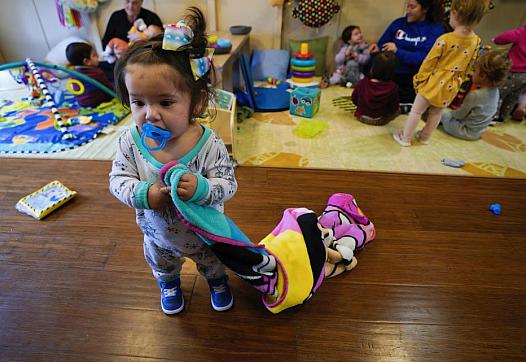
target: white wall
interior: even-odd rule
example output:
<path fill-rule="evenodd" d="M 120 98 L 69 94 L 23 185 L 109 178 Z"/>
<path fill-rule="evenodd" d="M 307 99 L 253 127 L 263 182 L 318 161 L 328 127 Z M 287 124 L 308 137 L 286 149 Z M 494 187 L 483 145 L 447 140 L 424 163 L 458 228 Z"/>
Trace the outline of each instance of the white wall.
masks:
<path fill-rule="evenodd" d="M 9 62 L 22 60 L 28 57 L 38 60 L 42 60 L 50 49 L 61 40 L 69 35 L 75 35 L 90 41 L 94 40 L 90 33 L 89 24 L 90 26 L 89 16 L 86 15 L 82 17 L 81 22 L 87 26 L 80 29 L 69 29 L 65 28 L 60 25 L 54 2 L 53 0 L 18 0 L 14 1 L 6 0 L 0 0 L 0 50 L 5 58 Z"/>
<path fill-rule="evenodd" d="M 367 40 L 376 41 L 391 20 L 402 15 L 404 11 L 405 0 L 337 0 L 343 8 L 330 23 L 318 30 L 306 28 L 298 20 L 291 17 L 292 6 L 286 4 L 283 9 L 271 6 L 271 0 L 144 0 L 144 7 L 156 12 L 165 23 L 173 23 L 180 19 L 188 6 L 197 6 L 202 9 L 211 25 L 216 24 L 218 30 L 227 31 L 231 25 L 249 25 L 253 27 L 250 37 L 251 48 L 269 49 L 276 48 L 287 48 L 288 39 L 303 39 L 327 35 L 331 40 L 327 55 L 328 62 L 332 62 L 332 52 L 337 46 L 337 40 L 345 26 L 352 24 L 360 25 Z M 76 35 L 92 42 L 97 46 L 112 12 L 123 7 L 123 0 L 111 0 L 100 4 L 98 11 L 91 17 L 85 16 L 81 19 L 86 26 L 78 30 L 64 28 L 60 25 L 53 0 L 0 0 L 0 51 L 7 62 L 22 60 L 28 56 L 41 61 L 49 50 L 61 40 L 69 35 Z M 494 0 L 497 7 L 484 18 L 477 31 L 486 43 L 497 33 L 526 23 L 526 0 Z"/>

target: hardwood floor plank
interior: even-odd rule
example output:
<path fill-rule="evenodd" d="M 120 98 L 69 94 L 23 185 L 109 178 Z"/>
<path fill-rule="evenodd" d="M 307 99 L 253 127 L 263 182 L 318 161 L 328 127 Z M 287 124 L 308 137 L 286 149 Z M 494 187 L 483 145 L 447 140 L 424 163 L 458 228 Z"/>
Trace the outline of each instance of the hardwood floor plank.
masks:
<path fill-rule="evenodd" d="M 207 283 L 197 272 L 194 263 L 186 262 L 182 272 L 182 287 L 187 308 L 179 316 L 167 317 L 159 309 L 159 290 L 143 257 L 142 236 L 135 223 L 135 212 L 110 195 L 107 187 L 111 162 L 22 159 L 1 158 L 0 165 L 0 361 L 65 360 L 100 360 L 133 361 L 139 360 L 240 361 L 252 360 L 301 361 L 499 360 L 512 361 L 524 359 L 526 352 L 526 222 L 526 181 L 518 179 L 458 177 L 313 170 L 240 167 L 236 171 L 239 187 L 235 197 L 226 204 L 226 212 L 251 239 L 260 240 L 272 230 L 287 207 L 306 207 L 320 213 L 333 192 L 348 192 L 354 194 L 360 206 L 376 225 L 379 237 L 357 254 L 359 264 L 353 271 L 325 282 L 311 300 L 304 305 L 273 316 L 261 303 L 259 293 L 237 277 L 230 276 L 236 304 L 230 312 L 219 313 L 212 311 Z M 19 198 L 56 178 L 79 193 L 78 197 L 40 222 L 16 211 L 14 207 Z M 501 216 L 492 215 L 487 208 L 493 202 L 501 202 L 503 211 Z"/>

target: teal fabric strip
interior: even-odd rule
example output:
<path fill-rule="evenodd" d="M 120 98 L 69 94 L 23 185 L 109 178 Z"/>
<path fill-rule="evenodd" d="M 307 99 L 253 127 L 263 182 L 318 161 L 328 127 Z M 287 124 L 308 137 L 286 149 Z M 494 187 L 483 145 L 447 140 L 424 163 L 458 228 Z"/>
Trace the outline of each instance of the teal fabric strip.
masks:
<path fill-rule="evenodd" d="M 209 187 L 208 182 L 206 178 L 199 174 L 194 174 L 197 178 L 197 188 L 194 194 L 190 200 L 188 201 L 193 202 L 198 202 L 202 200 L 208 195 Z"/>
<path fill-rule="evenodd" d="M 135 198 L 137 206 L 137 208 L 142 209 L 150 209 L 150 207 L 148 201 L 148 191 L 149 189 L 153 184 L 149 182 L 141 181 L 136 187 L 134 193 Z"/>

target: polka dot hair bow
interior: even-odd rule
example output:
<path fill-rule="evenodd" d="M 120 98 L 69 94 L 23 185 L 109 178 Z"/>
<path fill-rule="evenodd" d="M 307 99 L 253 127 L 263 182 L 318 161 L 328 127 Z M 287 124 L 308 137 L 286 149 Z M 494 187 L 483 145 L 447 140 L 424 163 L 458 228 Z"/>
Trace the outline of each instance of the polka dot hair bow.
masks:
<path fill-rule="evenodd" d="M 192 30 L 183 19 L 176 24 L 170 24 L 166 26 L 164 34 L 162 48 L 166 50 L 180 51 L 187 50 L 193 39 L 194 35 Z M 192 71 L 196 80 L 202 77 L 210 70 L 212 58 L 214 50 L 213 48 L 207 48 L 203 57 L 197 58 L 189 58 Z"/>

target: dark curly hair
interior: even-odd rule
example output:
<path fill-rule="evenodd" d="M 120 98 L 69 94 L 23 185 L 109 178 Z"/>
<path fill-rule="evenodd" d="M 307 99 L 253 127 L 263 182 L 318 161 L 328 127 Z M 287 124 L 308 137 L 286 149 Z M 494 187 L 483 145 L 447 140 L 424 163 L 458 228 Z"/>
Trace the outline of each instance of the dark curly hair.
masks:
<path fill-rule="evenodd" d="M 130 107 L 129 94 L 125 82 L 126 66 L 133 64 L 153 65 L 160 64 L 165 64 L 169 66 L 175 71 L 174 80 L 175 84 L 184 91 L 189 91 L 191 99 L 189 113 L 192 119 L 205 114 L 210 101 L 214 99 L 214 91 L 210 84 L 210 77 L 214 71 L 214 67 L 201 78 L 195 79 L 191 67 L 189 59 L 203 57 L 205 53 L 208 43 L 206 32 L 206 22 L 203 14 L 197 7 L 189 7 L 186 13 L 185 20 L 192 30 L 194 35 L 192 43 L 178 51 L 166 50 L 162 49 L 163 35 L 159 35 L 149 40 L 140 40 L 133 43 L 117 62 L 114 71 L 116 92 L 121 102 L 126 106 Z"/>

